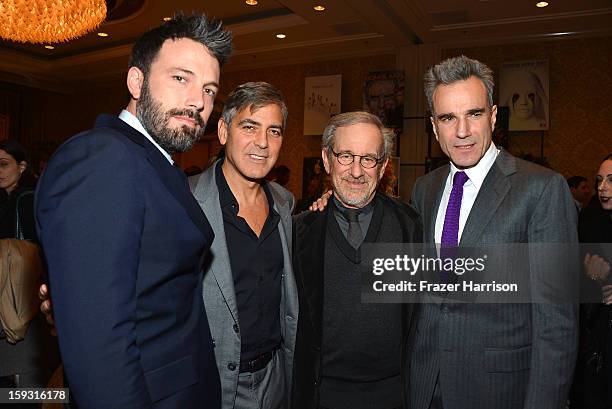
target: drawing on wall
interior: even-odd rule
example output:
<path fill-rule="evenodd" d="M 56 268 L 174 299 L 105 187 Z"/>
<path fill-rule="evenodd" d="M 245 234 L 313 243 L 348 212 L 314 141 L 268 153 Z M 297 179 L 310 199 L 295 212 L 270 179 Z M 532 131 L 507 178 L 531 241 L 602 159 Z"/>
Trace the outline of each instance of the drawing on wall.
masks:
<path fill-rule="evenodd" d="M 549 66 L 547 60 L 533 60 L 502 64 L 500 71 L 500 106 L 507 106 L 509 110 L 509 131 L 549 130 Z"/>
<path fill-rule="evenodd" d="M 0 114 L 0 140 L 3 140 L 8 139 L 9 135 L 9 115 L 5 114 Z"/>
<path fill-rule="evenodd" d="M 304 122 L 304 135 L 322 135 L 324 129 L 331 117 L 341 112 L 341 75 L 332 75 L 328 76 L 306 77 L 305 82 Z"/>
<path fill-rule="evenodd" d="M 393 128 L 398 136 L 403 128 L 404 96 L 404 71 L 380 71 L 376 72 L 370 72 L 366 78 L 363 99 L 364 97 L 363 109 L 378 116 L 386 127 Z"/>

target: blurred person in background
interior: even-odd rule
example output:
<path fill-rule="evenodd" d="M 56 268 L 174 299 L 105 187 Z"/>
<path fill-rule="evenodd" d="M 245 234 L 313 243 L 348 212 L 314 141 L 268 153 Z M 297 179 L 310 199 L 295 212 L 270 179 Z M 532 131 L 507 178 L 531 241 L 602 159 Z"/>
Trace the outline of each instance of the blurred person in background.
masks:
<path fill-rule="evenodd" d="M 583 209 L 579 217 L 579 237 L 581 243 L 597 243 L 587 249 L 584 261 L 584 271 L 587 279 L 585 285 L 596 289 L 597 293 L 601 293 L 602 303 L 581 304 L 581 317 L 580 350 L 572 395 L 572 408 L 605 409 L 612 408 L 612 347 L 612 276 L 610 275 L 612 263 L 612 206 L 612 152 L 603 159 L 596 176 L 596 195 L 598 202 Z"/>
<path fill-rule="evenodd" d="M 591 188 L 586 177 L 582 176 L 572 176 L 567 179 L 567 182 L 575 202 L 578 211 L 586 207 L 591 197 Z"/>
<path fill-rule="evenodd" d="M 45 387 L 52 371 L 57 362 L 57 347 L 55 339 L 52 339 L 46 326 L 42 314 L 39 313 L 29 324 L 25 339 L 14 344 L 8 342 L 6 335 L 0 327 L 0 387 Z M 35 181 L 28 168 L 25 149 L 17 142 L 13 140 L 0 141 L 0 187 L 7 196 L 0 207 L 0 239 L 8 239 L 17 238 L 17 217 L 24 239 L 34 242 L 38 241 L 35 228 L 33 208 Z M 18 407 L 37 407 L 35 405 Z"/>

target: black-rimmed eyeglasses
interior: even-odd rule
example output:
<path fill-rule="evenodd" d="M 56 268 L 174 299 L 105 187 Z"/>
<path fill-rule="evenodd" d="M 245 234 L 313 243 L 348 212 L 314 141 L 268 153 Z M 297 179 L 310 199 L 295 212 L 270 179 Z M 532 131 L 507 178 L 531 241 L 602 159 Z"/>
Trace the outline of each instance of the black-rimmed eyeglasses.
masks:
<path fill-rule="evenodd" d="M 332 154 L 336 157 L 337 161 L 342 165 L 349 165 L 353 163 L 356 157 L 360 157 L 359 162 L 362 167 L 368 169 L 373 168 L 383 161 L 383 159 L 374 157 L 369 155 L 361 156 L 363 155 L 357 155 L 347 152 L 343 152 L 337 153 L 331 149 Z"/>

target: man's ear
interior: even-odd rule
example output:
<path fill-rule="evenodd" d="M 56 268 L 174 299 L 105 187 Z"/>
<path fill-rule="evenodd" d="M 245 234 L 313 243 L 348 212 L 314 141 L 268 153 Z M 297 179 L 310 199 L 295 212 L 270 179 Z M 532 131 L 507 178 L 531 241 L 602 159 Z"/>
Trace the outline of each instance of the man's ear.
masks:
<path fill-rule="evenodd" d="M 327 152 L 327 149 L 323 148 L 321 152 L 323 162 L 325 170 L 327 174 L 330 174 L 330 170 L 329 156 Z"/>
<path fill-rule="evenodd" d="M 435 121 L 433 116 L 431 116 L 430 119 L 432 126 L 433 132 L 435 136 L 437 141 L 439 141 L 438 134 Z"/>
<path fill-rule="evenodd" d="M 389 161 L 389 158 L 387 158 L 381 166 L 380 169 L 378 177 L 378 181 L 380 181 L 381 180 L 383 176 Z"/>
<path fill-rule="evenodd" d="M 128 71 L 127 78 L 126 83 L 127 81 L 127 87 L 133 99 L 138 100 L 140 97 L 142 91 L 142 87 L 144 83 L 144 74 L 139 68 L 135 67 L 130 67 Z"/>
<path fill-rule="evenodd" d="M 497 111 L 497 106 L 495 105 L 494 104 L 491 110 L 491 130 L 493 131 L 495 128 L 496 119 Z"/>
<path fill-rule="evenodd" d="M 227 142 L 228 134 L 228 127 L 226 123 L 222 117 L 218 121 L 218 129 L 217 127 L 218 138 L 222 146 L 225 146 Z"/>
<path fill-rule="evenodd" d="M 26 161 L 22 161 L 18 163 L 18 167 L 20 171 L 20 173 L 23 173 L 27 167 L 27 163 Z"/>

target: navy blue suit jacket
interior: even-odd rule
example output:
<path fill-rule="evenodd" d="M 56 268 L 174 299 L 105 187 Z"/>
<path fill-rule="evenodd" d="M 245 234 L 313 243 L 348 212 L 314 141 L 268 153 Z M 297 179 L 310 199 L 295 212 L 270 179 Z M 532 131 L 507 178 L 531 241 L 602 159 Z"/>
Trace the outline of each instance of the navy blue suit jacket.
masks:
<path fill-rule="evenodd" d="M 220 408 L 220 387 L 211 338 L 202 298 L 202 276 L 200 265 L 203 254 L 208 251 L 214 236 L 206 217 L 191 194 L 182 171 L 170 164 L 158 149 L 140 133 L 116 117 L 104 115 L 99 117 L 94 129 L 75 136 L 62 145 L 50 161 L 38 185 L 36 201 L 36 213 L 41 242 L 48 264 L 50 286 L 61 352 L 72 398 L 81 409 L 98 408 L 127 409 L 134 408 L 179 409 Z"/>

